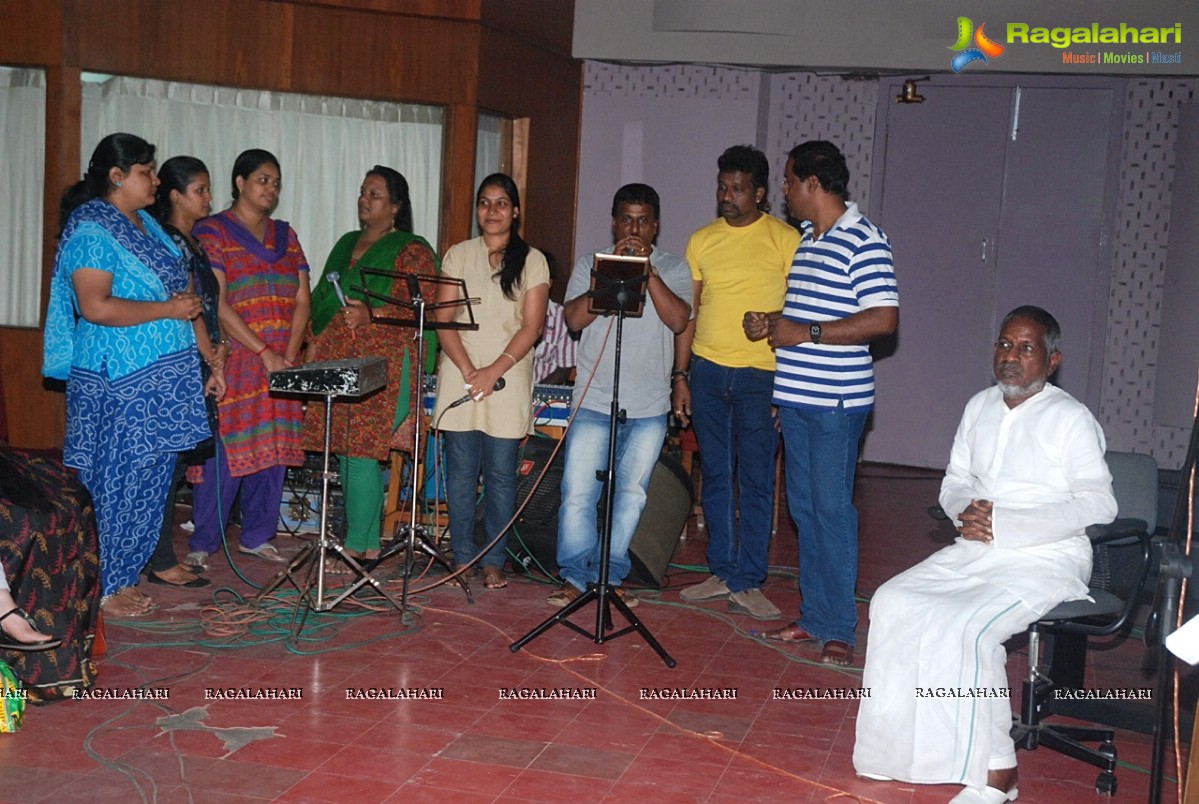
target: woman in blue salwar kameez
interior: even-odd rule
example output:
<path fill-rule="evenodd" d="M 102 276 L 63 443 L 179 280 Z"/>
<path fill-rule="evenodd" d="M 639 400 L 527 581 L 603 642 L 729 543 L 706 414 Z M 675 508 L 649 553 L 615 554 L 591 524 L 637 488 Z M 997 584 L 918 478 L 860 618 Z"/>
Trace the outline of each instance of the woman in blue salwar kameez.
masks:
<path fill-rule="evenodd" d="M 190 288 L 185 256 L 144 209 L 154 203 L 156 186 L 154 146 L 131 134 L 112 134 L 97 145 L 83 180 L 67 191 L 62 202 L 63 227 L 54 269 L 46 327 L 43 374 L 67 382 L 67 428 L 63 461 L 76 469 L 94 499 L 99 536 L 104 613 L 114 617 L 140 616 L 152 610 L 152 601 L 136 588 L 140 572 L 154 548 L 176 454 L 209 437 L 192 319 L 200 313 L 200 299 Z"/>

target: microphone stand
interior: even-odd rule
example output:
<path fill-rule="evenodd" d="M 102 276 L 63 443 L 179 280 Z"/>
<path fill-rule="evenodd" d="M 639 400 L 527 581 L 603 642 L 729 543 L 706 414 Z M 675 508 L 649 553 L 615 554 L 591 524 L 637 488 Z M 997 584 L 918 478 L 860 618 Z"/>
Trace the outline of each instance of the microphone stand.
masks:
<path fill-rule="evenodd" d="M 640 287 L 647 279 L 647 274 L 626 278 L 608 278 L 593 270 L 593 278 L 605 287 L 589 292 L 590 297 L 604 296 L 616 298 L 613 311 L 617 315 L 613 385 L 608 440 L 608 468 L 596 473 L 597 480 L 605 483 L 602 505 L 604 523 L 601 536 L 599 582 L 591 586 L 577 598 L 509 646 L 513 654 L 556 624 L 561 624 L 599 644 L 636 631 L 671 669 L 678 663 L 668 654 L 609 584 L 611 546 L 614 508 L 617 428 L 626 421 L 626 412 L 619 408 L 619 388 L 623 325 L 627 310 L 640 296 Z M 597 603 L 594 631 L 588 631 L 566 618 L 593 601 Z M 611 634 L 604 633 L 613 628 L 610 606 L 614 606 L 628 622 L 628 626 Z"/>
<path fill-rule="evenodd" d="M 1148 802 L 1158 804 L 1161 800 L 1167 737 L 1172 731 L 1172 721 L 1169 715 L 1169 701 L 1172 697 L 1175 659 L 1165 646 L 1165 639 L 1175 630 L 1180 604 L 1182 581 L 1193 574 L 1193 563 L 1185 550 L 1190 502 L 1188 498 L 1189 481 L 1196 466 L 1196 458 L 1199 451 L 1199 415 L 1193 421 L 1188 448 L 1180 474 L 1179 489 L 1167 538 L 1160 544 L 1158 588 L 1154 608 L 1145 629 L 1145 642 L 1156 648 L 1157 671 L 1154 706 L 1152 761 Z"/>
<path fill-rule="evenodd" d="M 365 295 L 413 311 L 413 319 L 371 315 L 373 322 L 415 328 L 417 375 L 415 408 L 417 417 L 423 417 L 425 342 L 425 329 L 453 329 L 478 330 L 471 305 L 480 299 L 467 297 L 464 280 L 437 275 L 414 275 L 389 270 L 364 268 L 362 274 L 405 279 L 411 299 L 405 300 L 374 292 L 364 287 L 360 289 Z M 394 541 L 366 566 L 371 570 L 400 552 L 404 554 L 401 593 L 401 623 L 413 625 L 412 608 L 409 603 L 410 586 L 415 570 L 418 551 L 451 574 L 452 566 L 438 548 L 428 529 L 418 521 L 419 480 L 423 463 L 424 429 L 418 421 L 413 440 L 412 466 L 409 487 L 409 522 L 397 525 Z M 449 284 L 459 286 L 459 298 L 449 302 L 426 302 L 420 282 L 438 285 Z M 465 305 L 469 322 L 441 322 L 427 319 L 426 311 Z M 474 602 L 472 593 L 465 578 L 460 578 L 459 582 L 469 604 Z"/>

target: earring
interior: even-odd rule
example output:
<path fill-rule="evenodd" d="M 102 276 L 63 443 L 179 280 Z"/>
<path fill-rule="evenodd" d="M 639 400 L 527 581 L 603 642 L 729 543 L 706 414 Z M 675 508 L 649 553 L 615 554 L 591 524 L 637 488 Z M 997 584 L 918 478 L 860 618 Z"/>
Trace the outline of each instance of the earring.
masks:
<path fill-rule="evenodd" d="M 123 182 L 122 181 L 118 181 L 115 186 L 118 188 L 120 188 L 123 186 Z"/>

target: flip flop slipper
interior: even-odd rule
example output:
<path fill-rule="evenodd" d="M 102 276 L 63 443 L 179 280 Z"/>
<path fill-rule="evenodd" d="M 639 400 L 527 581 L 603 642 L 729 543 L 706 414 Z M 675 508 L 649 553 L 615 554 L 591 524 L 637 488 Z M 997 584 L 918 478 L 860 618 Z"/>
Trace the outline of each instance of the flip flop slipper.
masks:
<path fill-rule="evenodd" d="M 15 607 L 0 616 L 0 649 L 16 651 L 35 651 L 52 649 L 62 645 L 62 638 L 39 642 L 20 642 L 3 631 L 2 626 L 3 620 L 15 614 L 26 621 L 33 630 L 40 634 L 42 633 L 37 627 L 32 618 L 20 608 Z"/>
<path fill-rule="evenodd" d="M 263 559 L 272 562 L 281 563 L 286 560 L 273 545 L 266 543 L 254 548 L 248 548 L 240 545 L 238 549 L 239 553 Z"/>

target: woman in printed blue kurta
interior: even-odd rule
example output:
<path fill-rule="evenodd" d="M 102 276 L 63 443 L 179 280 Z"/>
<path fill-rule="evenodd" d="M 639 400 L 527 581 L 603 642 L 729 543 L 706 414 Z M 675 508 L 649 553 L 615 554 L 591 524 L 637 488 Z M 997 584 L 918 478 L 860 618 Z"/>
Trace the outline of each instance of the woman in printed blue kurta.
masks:
<path fill-rule="evenodd" d="M 94 499 L 99 533 L 105 613 L 111 616 L 137 616 L 149 612 L 153 603 L 136 589 L 139 573 L 154 547 L 175 455 L 211 435 L 205 413 L 195 338 L 191 322 L 200 312 L 200 299 L 190 290 L 184 256 L 144 208 L 153 203 L 156 186 L 154 146 L 131 134 L 112 134 L 98 144 L 83 180 L 67 191 L 62 203 L 64 225 L 55 264 L 45 335 L 43 375 L 67 381 L 67 431 L 64 449 L 64 463 L 75 468 Z"/>

